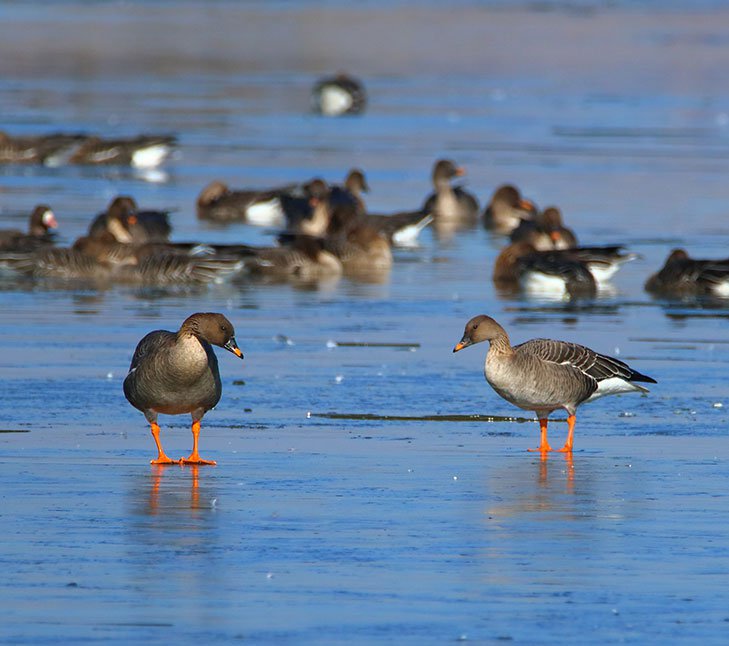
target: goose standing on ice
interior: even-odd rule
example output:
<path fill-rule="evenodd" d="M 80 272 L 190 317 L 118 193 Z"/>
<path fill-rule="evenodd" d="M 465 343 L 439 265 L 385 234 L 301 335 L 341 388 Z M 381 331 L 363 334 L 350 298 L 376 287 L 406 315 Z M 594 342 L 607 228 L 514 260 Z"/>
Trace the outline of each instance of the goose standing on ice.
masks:
<path fill-rule="evenodd" d="M 539 447 L 535 450 L 545 453 L 553 450 L 547 440 L 548 415 L 558 408 L 568 412 L 568 436 L 561 452 L 572 453 L 576 410 L 579 405 L 605 395 L 634 391 L 649 392 L 646 388 L 634 382 L 657 383 L 654 379 L 636 371 L 620 360 L 598 353 L 587 347 L 568 342 L 546 339 L 534 339 L 513 347 L 505 330 L 493 319 L 483 314 L 471 319 L 466 325 L 462 340 L 454 347 L 453 352 L 483 341 L 489 341 L 490 347 L 486 357 L 484 369 L 486 380 L 501 397 L 520 408 L 535 412 L 539 420 L 541 434 Z"/>

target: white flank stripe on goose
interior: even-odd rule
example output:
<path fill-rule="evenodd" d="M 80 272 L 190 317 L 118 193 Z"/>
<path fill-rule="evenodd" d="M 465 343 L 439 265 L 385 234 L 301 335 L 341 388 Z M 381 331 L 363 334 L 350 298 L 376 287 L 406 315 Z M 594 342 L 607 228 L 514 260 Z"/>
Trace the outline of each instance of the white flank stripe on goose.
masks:
<path fill-rule="evenodd" d="M 330 116 L 334 116 L 342 114 L 352 106 L 353 100 L 349 92 L 336 86 L 327 86 L 322 89 L 321 96 L 321 112 L 326 115 Z"/>
<path fill-rule="evenodd" d="M 602 380 L 598 384 L 598 389 L 585 401 L 591 401 L 600 397 L 608 395 L 639 391 L 642 392 L 649 392 L 646 388 L 618 377 L 615 377 Z"/>
<path fill-rule="evenodd" d="M 139 168 L 153 168 L 161 164 L 171 150 L 167 144 L 157 144 L 135 151 L 132 156 L 132 166 Z"/>
<path fill-rule="evenodd" d="M 282 226 L 285 222 L 285 215 L 278 198 L 273 198 L 265 202 L 260 202 L 253 204 L 246 209 L 246 220 L 251 224 L 258 226 Z"/>

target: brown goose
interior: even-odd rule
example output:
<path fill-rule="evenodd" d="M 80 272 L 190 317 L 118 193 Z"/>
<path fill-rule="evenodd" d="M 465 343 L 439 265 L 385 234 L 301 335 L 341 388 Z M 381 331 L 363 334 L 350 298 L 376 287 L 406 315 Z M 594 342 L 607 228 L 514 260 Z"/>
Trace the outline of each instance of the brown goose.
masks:
<path fill-rule="evenodd" d="M 169 286 L 173 287 L 205 284 L 215 281 L 221 281 L 243 269 L 242 251 L 236 250 L 236 254 L 216 253 L 214 249 L 209 254 L 195 255 L 195 243 L 174 245 L 170 243 L 149 243 L 140 245 L 121 243 L 108 231 L 102 235 L 82 237 L 76 240 L 72 248 L 43 247 L 34 251 L 0 253 L 0 264 L 30 278 L 91 281 L 102 284 L 116 283 L 162 287 Z"/>
<path fill-rule="evenodd" d="M 525 241 L 530 243 L 538 250 L 569 249 L 577 246 L 577 239 L 573 232 L 563 225 L 561 210 L 556 207 L 548 207 L 532 220 L 522 220 L 519 225 L 510 233 L 511 242 Z"/>
<path fill-rule="evenodd" d="M 635 253 L 624 253 L 622 246 L 582 247 L 562 250 L 538 251 L 530 242 L 522 241 L 513 243 L 504 247 L 496 259 L 492 277 L 497 288 L 510 292 L 522 289 L 531 292 L 544 294 L 549 292 L 562 296 L 594 296 L 599 286 L 604 286 L 621 265 L 638 257 Z"/>
<path fill-rule="evenodd" d="M 109 230 L 119 242 L 128 243 L 132 242 L 140 244 L 150 242 L 163 242 L 168 240 L 172 229 L 168 217 L 168 212 L 149 210 L 140 211 L 134 198 L 127 196 L 117 196 L 110 203 L 107 210 L 97 215 L 89 226 L 88 235 L 92 237 L 99 237 Z"/>
<path fill-rule="evenodd" d="M 130 165 L 137 168 L 149 169 L 158 167 L 171 153 L 176 143 L 176 137 L 165 135 L 141 135 L 131 138 L 107 139 L 96 136 L 87 137 L 68 157 L 67 162 L 74 164 L 101 165 Z"/>
<path fill-rule="evenodd" d="M 651 293 L 662 296 L 684 297 L 691 296 L 716 296 L 724 298 L 729 297 L 729 259 L 711 260 L 700 260 L 692 259 L 684 249 L 673 249 L 661 270 L 649 277 L 645 284 L 645 290 Z"/>
<path fill-rule="evenodd" d="M 572 343 L 547 339 L 534 339 L 513 347 L 505 330 L 493 319 L 483 314 L 471 319 L 466 325 L 462 340 L 454 347 L 453 352 L 483 341 L 489 341 L 490 347 L 486 357 L 484 369 L 486 380 L 501 397 L 520 408 L 535 412 L 539 420 L 541 435 L 538 450 L 544 453 L 552 450 L 547 440 L 548 415 L 558 408 L 568 412 L 568 435 L 562 452 L 572 452 L 573 438 L 577 407 L 581 404 L 606 395 L 635 391 L 648 392 L 646 388 L 634 382 L 657 383 L 654 379 L 635 371 L 622 361 L 598 353 L 584 346 Z"/>
<path fill-rule="evenodd" d="M 438 233 L 449 234 L 460 228 L 473 226 L 478 221 L 479 207 L 477 199 L 470 193 L 459 186 L 452 186 L 451 181 L 456 177 L 465 175 L 465 169 L 456 165 L 452 160 L 443 159 L 436 162 L 432 174 L 432 180 L 435 190 L 425 201 L 423 209 L 432 214 L 434 227 Z"/>
<path fill-rule="evenodd" d="M 519 189 L 512 185 L 508 184 L 497 187 L 483 213 L 483 221 L 485 228 L 502 235 L 508 235 L 519 226 L 522 220 L 533 220 L 536 214 L 536 207 L 532 202 L 523 198 Z"/>
<path fill-rule="evenodd" d="M 28 232 L 24 232 L 14 229 L 8 229 L 0 230 L 0 251 L 30 251 L 52 244 L 51 230 L 57 228 L 58 224 L 53 212 L 48 205 L 37 205 L 30 216 Z"/>
<path fill-rule="evenodd" d="M 63 160 L 69 152 L 76 149 L 85 139 L 85 135 L 72 135 L 60 133 L 54 133 L 47 135 L 13 137 L 4 132 L 0 132 L 0 163 L 40 163 L 50 166 L 59 165 L 58 159 Z"/>
<path fill-rule="evenodd" d="M 285 221 L 285 215 L 281 201 L 281 196 L 296 188 L 292 185 L 269 189 L 232 189 L 226 184 L 220 181 L 213 181 L 202 190 L 197 199 L 196 205 L 198 218 L 204 220 L 220 223 L 241 222 L 259 226 L 282 226 Z"/>
<path fill-rule="evenodd" d="M 341 261 L 332 253 L 325 248 L 326 244 L 324 239 L 302 234 L 280 234 L 279 239 L 280 247 L 249 248 L 253 251 L 244 261 L 246 269 L 252 274 L 276 281 L 284 281 L 289 280 L 296 283 L 309 283 L 339 277 L 343 270 Z"/>
<path fill-rule="evenodd" d="M 242 359 L 243 355 L 236 342 L 234 328 L 226 317 L 218 313 L 196 313 L 187 318 L 176 333 L 164 330 L 151 331 L 137 344 L 123 388 L 125 396 L 130 403 L 144 414 L 151 427 L 151 431 L 158 451 L 158 456 L 151 464 L 216 464 L 215 461 L 202 459 L 197 451 L 201 420 L 206 412 L 216 406 L 221 397 L 222 389 L 217 360 L 211 344 L 224 348 Z M 192 418 L 193 447 L 190 455 L 177 461 L 170 459 L 164 452 L 159 438 L 160 428 L 156 421 L 159 413 L 173 415 L 190 413 Z"/>

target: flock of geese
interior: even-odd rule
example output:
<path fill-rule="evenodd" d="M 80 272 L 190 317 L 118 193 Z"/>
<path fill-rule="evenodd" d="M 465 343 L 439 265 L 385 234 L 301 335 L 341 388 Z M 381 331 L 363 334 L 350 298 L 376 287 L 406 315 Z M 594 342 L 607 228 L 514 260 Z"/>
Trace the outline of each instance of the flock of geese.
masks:
<path fill-rule="evenodd" d="M 392 247 L 416 247 L 421 230 L 430 225 L 439 241 L 481 225 L 497 236 L 508 237 L 493 266 L 492 281 L 500 293 L 555 294 L 563 298 L 592 298 L 606 285 L 622 264 L 638 257 L 621 246 L 580 246 L 574 232 L 566 226 L 557 206 L 540 210 L 513 185 L 498 186 L 483 211 L 476 197 L 454 181 L 466 172 L 449 159 L 436 161 L 432 171 L 433 190 L 414 211 L 380 214 L 368 212 L 363 195 L 369 190 L 364 171 L 352 168 L 341 185 L 329 184 L 319 177 L 303 183 L 263 189 L 236 189 L 216 180 L 203 188 L 196 201 L 198 219 L 222 224 L 241 222 L 276 230 L 276 244 L 269 246 L 224 243 L 172 242 L 168 212 L 140 210 L 132 196 L 118 196 L 90 222 L 87 233 L 68 247 L 56 246 L 53 231 L 59 224 L 49 206 L 39 205 L 29 216 L 28 231 L 0 230 L 0 267 L 31 278 L 81 279 L 98 283 L 126 283 L 161 286 L 203 284 L 233 277 L 311 283 L 344 275 L 359 280 L 385 280 L 393 264 Z M 729 297 L 729 259 L 691 259 L 684 249 L 673 249 L 662 268 L 645 282 L 646 291 L 664 297 Z M 160 137 L 125 141 L 125 158 L 133 158 L 136 151 L 160 145 Z M 36 137 L 36 149 L 45 148 Z"/>
<path fill-rule="evenodd" d="M 430 224 L 439 240 L 481 226 L 509 240 L 497 256 L 491 277 L 498 291 L 556 290 L 570 298 L 593 297 L 622 264 L 637 257 L 620 246 L 579 246 L 576 234 L 565 226 L 560 210 L 553 206 L 540 211 L 511 184 L 497 188 L 483 211 L 476 197 L 454 182 L 465 171 L 448 158 L 436 161 L 432 171 L 433 190 L 416 210 L 391 214 L 372 214 L 363 201 L 369 186 L 361 169 L 351 169 L 342 185 L 331 185 L 317 177 L 305 183 L 257 190 L 239 190 L 216 180 L 201 190 L 196 205 L 198 219 L 222 224 L 240 222 L 276 229 L 277 245 L 266 246 L 170 241 L 172 229 L 167 212 L 141 210 L 130 196 L 118 196 L 89 223 L 87 232 L 68 247 L 57 247 L 52 231 L 59 225 L 51 208 L 41 204 L 30 214 L 28 231 L 0 230 L 0 267 L 34 279 L 54 278 L 157 285 L 202 284 L 240 276 L 297 282 L 315 281 L 342 275 L 364 279 L 388 274 L 393 261 L 392 246 L 414 246 L 422 229 Z M 123 388 L 126 397 L 148 420 L 158 453 L 152 463 L 215 464 L 200 457 L 198 446 L 201 419 L 220 400 L 222 388 L 213 344 L 243 358 L 232 323 L 220 313 L 194 313 L 175 331 L 155 330 L 139 341 Z M 656 382 L 623 362 L 574 343 L 539 338 L 513 347 L 504 328 L 485 314 L 470 319 L 454 352 L 486 340 L 489 344 L 484 377 L 499 395 L 519 408 L 536 412 L 540 427 L 539 451 L 543 456 L 553 450 L 547 439 L 547 418 L 552 411 L 563 408 L 568 414 L 568 435 L 561 452 L 573 451 L 576 407 L 603 395 L 627 392 L 648 392 L 642 384 Z M 729 295 L 729 260 L 692 260 L 683 249 L 672 250 L 663 268 L 648 279 L 645 289 L 664 296 Z M 191 414 L 193 447 L 189 457 L 174 461 L 163 452 L 158 414 Z M 102 144 L 56 136 L 56 159 L 80 160 L 82 153 Z M 14 142 L 0 138 L 0 156 L 9 157 L 29 142 Z M 126 141 L 126 164 L 135 159 L 134 146 L 145 146 L 149 142 Z M 161 158 L 158 141 L 138 159 Z M 54 157 L 35 152 L 37 162 L 46 163 Z M 34 150 L 52 150 L 36 142 Z"/>

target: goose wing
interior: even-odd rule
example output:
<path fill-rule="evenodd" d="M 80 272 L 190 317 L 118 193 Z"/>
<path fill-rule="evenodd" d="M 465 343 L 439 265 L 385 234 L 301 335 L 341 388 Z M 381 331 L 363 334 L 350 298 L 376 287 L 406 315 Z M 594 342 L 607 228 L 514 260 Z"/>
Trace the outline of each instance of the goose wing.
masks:
<path fill-rule="evenodd" d="M 535 339 L 515 347 L 515 350 L 535 356 L 544 361 L 557 364 L 570 366 L 578 370 L 595 381 L 596 388 L 598 382 L 608 379 L 617 378 L 626 381 L 646 381 L 656 383 L 653 379 L 634 370 L 624 362 L 609 356 L 598 353 L 584 346 L 568 342 L 546 339 Z"/>

